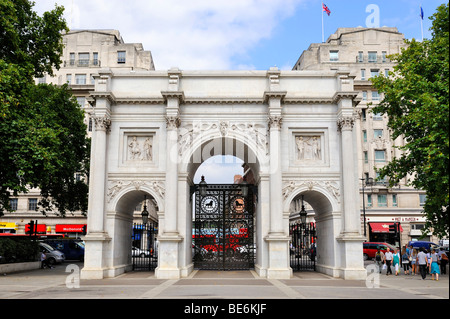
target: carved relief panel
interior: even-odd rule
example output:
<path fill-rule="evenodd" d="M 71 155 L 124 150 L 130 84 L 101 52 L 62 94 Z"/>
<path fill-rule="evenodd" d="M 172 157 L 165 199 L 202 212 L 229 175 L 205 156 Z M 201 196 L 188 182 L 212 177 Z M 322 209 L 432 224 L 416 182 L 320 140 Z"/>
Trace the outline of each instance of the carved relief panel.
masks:
<path fill-rule="evenodd" d="M 291 129 L 291 135 L 290 150 L 291 166 L 302 166 L 304 165 L 321 166 L 329 164 L 328 147 L 328 129 L 315 129 L 313 128 L 309 130 L 305 129 Z"/>
<path fill-rule="evenodd" d="M 149 165 L 154 166 L 158 161 L 157 155 L 158 153 L 158 139 L 157 130 L 132 128 L 122 128 L 121 131 L 119 160 L 120 166 L 145 166 Z"/>
<path fill-rule="evenodd" d="M 125 159 L 135 161 L 153 161 L 153 136 L 147 135 L 148 136 L 127 135 L 127 155 Z"/>

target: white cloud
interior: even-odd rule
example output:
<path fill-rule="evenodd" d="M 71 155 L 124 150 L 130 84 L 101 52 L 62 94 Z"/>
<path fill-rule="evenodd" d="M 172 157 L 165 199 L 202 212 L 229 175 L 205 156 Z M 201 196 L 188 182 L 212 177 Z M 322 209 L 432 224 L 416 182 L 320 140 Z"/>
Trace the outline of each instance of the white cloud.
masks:
<path fill-rule="evenodd" d="M 233 58 L 243 56 L 262 39 L 271 37 L 271 33 L 280 21 L 294 13 L 295 7 L 305 0 L 193 0 L 189 1 L 177 0 L 131 0 L 127 1 L 107 0 L 38 0 L 34 9 L 40 14 L 46 10 L 52 9 L 55 2 L 66 7 L 66 19 L 73 29 L 118 29 L 126 42 L 134 42 L 143 43 L 144 49 L 152 51 L 156 68 L 164 70 L 174 66 L 184 69 L 240 69 L 239 65 L 235 66 L 231 63 Z"/>

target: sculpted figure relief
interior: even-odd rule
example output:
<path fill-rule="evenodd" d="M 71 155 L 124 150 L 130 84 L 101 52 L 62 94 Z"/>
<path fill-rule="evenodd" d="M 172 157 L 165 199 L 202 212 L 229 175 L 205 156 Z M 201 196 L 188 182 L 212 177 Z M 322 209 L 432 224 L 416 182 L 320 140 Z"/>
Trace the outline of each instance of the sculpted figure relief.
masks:
<path fill-rule="evenodd" d="M 320 136 L 297 136 L 296 139 L 297 152 L 298 156 L 297 157 L 298 160 L 321 160 L 321 149 Z"/>
<path fill-rule="evenodd" d="M 134 136 L 127 139 L 129 140 L 128 144 L 128 159 L 133 160 L 152 161 L 152 141 L 151 137 L 143 137 L 139 138 L 136 136 Z M 141 147 L 142 139 L 143 140 L 143 144 Z"/>

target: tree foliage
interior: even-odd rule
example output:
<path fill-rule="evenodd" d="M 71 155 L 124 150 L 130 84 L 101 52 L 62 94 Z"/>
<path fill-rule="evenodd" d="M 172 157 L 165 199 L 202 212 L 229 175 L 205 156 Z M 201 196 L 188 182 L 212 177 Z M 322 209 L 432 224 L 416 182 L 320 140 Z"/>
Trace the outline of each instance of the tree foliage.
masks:
<path fill-rule="evenodd" d="M 53 74 L 53 68 L 59 69 L 63 49 L 62 32 L 68 31 L 63 15 L 63 8 L 56 5 L 54 10 L 45 13 L 40 18 L 32 9 L 34 3 L 26 0 L 0 0 L 0 78 L 0 216 L 11 209 L 9 201 L 11 196 L 16 196 L 20 193 L 26 193 L 32 188 L 39 188 L 42 196 L 40 203 L 43 212 L 55 210 L 63 216 L 66 211 L 87 210 L 87 186 L 84 182 L 76 180 L 75 173 L 87 174 L 89 155 L 89 141 L 86 137 L 86 126 L 83 122 L 84 115 L 76 100 L 71 94 L 67 84 L 61 87 L 45 84 L 35 85 L 34 78 L 46 74 Z"/>
<path fill-rule="evenodd" d="M 410 41 L 406 41 L 408 45 L 400 54 L 389 57 L 397 63 L 389 77 L 379 76 L 372 79 L 373 85 L 380 93 L 384 93 L 384 97 L 380 104 L 372 109 L 374 113 L 387 113 L 389 120 L 388 125 L 392 132 L 393 138 L 401 137 L 405 138 L 405 145 L 399 148 L 403 151 L 401 157 L 395 158 L 380 170 L 380 178 L 389 177 L 391 187 L 398 183 L 400 179 L 407 178 L 410 184 L 418 189 L 425 190 L 427 197 L 424 208 L 424 213 L 427 219 L 426 231 L 433 230 L 434 234 L 440 236 L 448 236 L 449 228 L 448 211 L 449 199 L 449 23 L 448 3 L 438 7 L 436 12 L 431 18 L 432 22 L 432 39 L 419 42 L 414 39 Z"/>

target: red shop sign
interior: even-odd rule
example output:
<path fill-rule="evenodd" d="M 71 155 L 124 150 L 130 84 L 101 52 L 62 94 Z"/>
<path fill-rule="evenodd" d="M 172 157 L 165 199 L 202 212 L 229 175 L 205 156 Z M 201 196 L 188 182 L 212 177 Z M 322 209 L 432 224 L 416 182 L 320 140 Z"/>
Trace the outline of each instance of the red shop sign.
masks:
<path fill-rule="evenodd" d="M 57 233 L 61 233 L 74 232 L 81 233 L 83 230 L 83 226 L 87 226 L 83 224 L 61 224 L 59 225 L 55 225 L 55 232 Z"/>

